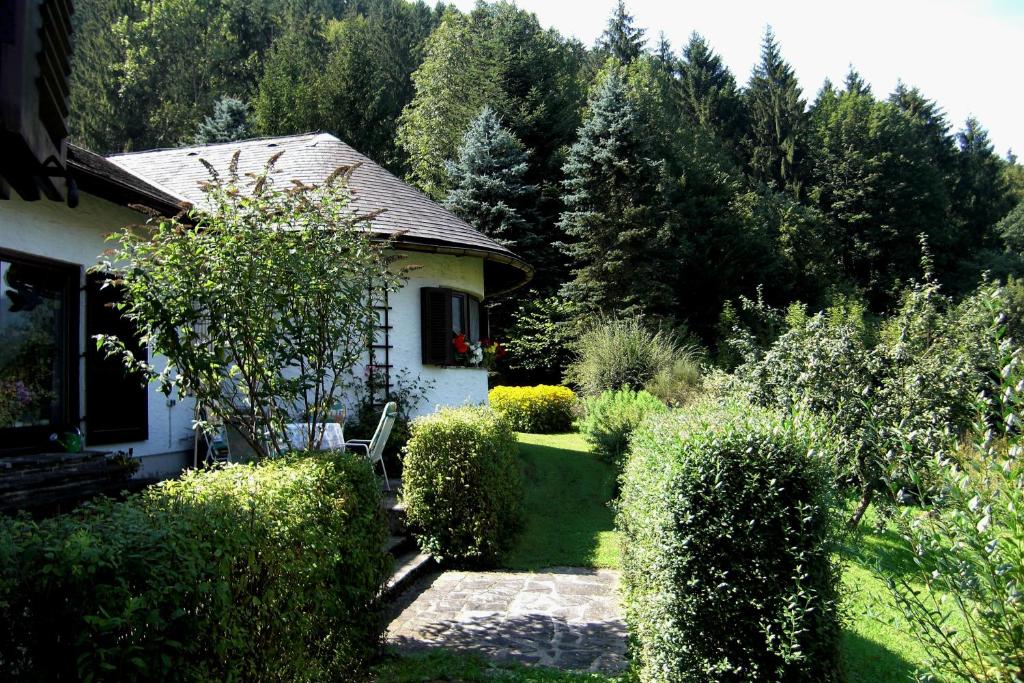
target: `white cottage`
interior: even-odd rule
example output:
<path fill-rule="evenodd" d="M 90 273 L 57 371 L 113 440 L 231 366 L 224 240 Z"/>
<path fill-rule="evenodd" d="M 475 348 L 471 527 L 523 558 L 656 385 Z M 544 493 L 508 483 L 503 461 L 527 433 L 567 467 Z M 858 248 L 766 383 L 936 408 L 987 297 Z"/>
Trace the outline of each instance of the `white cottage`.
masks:
<path fill-rule="evenodd" d="M 271 156 L 284 151 L 275 167 L 274 178 L 320 184 L 337 167 L 359 164 L 350 181 L 358 211 L 384 210 L 371 225 L 381 237 L 392 237 L 404 263 L 418 266 L 402 290 L 392 295 L 381 313 L 381 334 L 367 354 L 367 372 L 377 373 L 376 384 L 387 385 L 401 370 L 434 384 L 417 411 L 428 412 L 436 406 L 486 403 L 488 375 L 484 369 L 456 366 L 452 343 L 453 333 L 464 333 L 472 340 L 486 335 L 485 298 L 527 283 L 533 269 L 507 249 L 482 234 L 335 137 L 323 133 L 117 155 L 107 159 L 70 146 L 67 166 L 77 191 L 77 207 L 54 201 L 26 201 L 15 195 L 0 203 L 0 432 L 0 455 L 53 449 L 50 434 L 80 429 L 86 449 L 131 450 L 142 462 L 141 475 L 166 475 L 191 461 L 193 407 L 190 401 L 166 396 L 126 379 L 117 363 L 100 357 L 90 339 L 93 334 L 119 332 L 120 322 L 85 272 L 105 247 L 104 235 L 141 218 L 129 205 L 141 204 L 169 215 L 182 200 L 197 204 L 203 200 L 198 184 L 210 177 L 200 158 L 225 171 L 233 152 L 240 151 L 239 172 L 261 171 Z"/>

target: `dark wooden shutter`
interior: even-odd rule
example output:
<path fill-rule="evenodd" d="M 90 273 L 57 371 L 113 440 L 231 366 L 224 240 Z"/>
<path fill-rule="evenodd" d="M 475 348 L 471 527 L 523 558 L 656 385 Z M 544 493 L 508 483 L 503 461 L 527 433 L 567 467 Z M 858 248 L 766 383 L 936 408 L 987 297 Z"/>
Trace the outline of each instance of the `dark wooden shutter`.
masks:
<path fill-rule="evenodd" d="M 443 288 L 421 288 L 422 360 L 423 364 L 438 365 L 443 365 L 452 363 L 451 291 Z"/>
<path fill-rule="evenodd" d="M 134 326 L 113 305 L 121 297 L 116 287 L 100 288 L 105 276 L 88 274 L 86 290 L 86 369 L 85 400 L 86 444 L 90 446 L 140 441 L 148 439 L 148 390 L 143 378 L 135 374 L 129 374 L 120 358 L 107 358 L 105 352 L 96 348 L 94 335 L 101 334 L 116 335 L 139 358 L 148 358 L 147 349 L 140 343 Z"/>
<path fill-rule="evenodd" d="M 480 318 L 479 325 L 481 338 L 491 339 L 491 336 L 489 320 L 489 307 L 482 302 L 479 303 L 479 312 Z"/>

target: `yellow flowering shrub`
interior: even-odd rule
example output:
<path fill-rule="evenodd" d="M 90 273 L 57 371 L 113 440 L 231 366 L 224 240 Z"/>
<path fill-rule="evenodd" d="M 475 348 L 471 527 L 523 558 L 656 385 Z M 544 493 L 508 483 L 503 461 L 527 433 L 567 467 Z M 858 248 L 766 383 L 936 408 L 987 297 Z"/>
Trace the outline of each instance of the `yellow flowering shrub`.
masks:
<path fill-rule="evenodd" d="M 573 409 L 577 399 L 575 393 L 567 387 L 549 385 L 525 386 L 497 386 L 489 392 L 489 400 L 492 410 L 503 418 L 517 431 L 536 433 L 554 433 L 570 431 L 573 423 Z"/>

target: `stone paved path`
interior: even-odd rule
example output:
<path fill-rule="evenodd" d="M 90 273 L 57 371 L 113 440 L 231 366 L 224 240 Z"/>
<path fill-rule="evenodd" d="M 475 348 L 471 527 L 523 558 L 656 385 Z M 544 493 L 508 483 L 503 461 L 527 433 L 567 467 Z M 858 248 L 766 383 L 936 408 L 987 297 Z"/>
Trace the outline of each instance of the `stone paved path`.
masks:
<path fill-rule="evenodd" d="M 541 665 L 564 669 L 614 673 L 625 669 L 626 631 L 617 595 L 618 573 L 614 571 L 576 568 L 554 568 L 544 572 L 474 572 L 448 571 L 422 579 L 408 591 L 400 613 L 389 626 L 389 642 L 403 650 L 421 650 L 433 647 L 475 652 L 493 659 Z"/>

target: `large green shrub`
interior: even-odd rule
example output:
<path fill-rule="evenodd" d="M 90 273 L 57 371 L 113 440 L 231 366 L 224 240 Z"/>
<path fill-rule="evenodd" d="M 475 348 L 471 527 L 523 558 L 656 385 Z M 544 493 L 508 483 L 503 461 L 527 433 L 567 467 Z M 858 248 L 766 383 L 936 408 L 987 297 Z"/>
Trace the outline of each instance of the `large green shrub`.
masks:
<path fill-rule="evenodd" d="M 650 415 L 667 412 L 668 408 L 656 397 L 645 391 L 634 391 L 630 389 L 607 391 L 595 398 L 585 399 L 585 415 L 578 423 L 580 431 L 593 446 L 598 454 L 605 459 L 619 465 L 627 449 L 629 438 L 635 429 Z"/>
<path fill-rule="evenodd" d="M 423 549 L 439 559 L 469 564 L 487 564 L 495 562 L 510 546 L 520 524 L 523 491 L 522 476 L 517 459 L 517 441 L 509 424 L 485 408 L 466 407 L 445 410 L 412 421 L 412 437 L 406 446 L 403 495 L 408 521 Z"/>
<path fill-rule="evenodd" d="M 939 482 L 929 509 L 906 507 L 896 518 L 901 534 L 915 559 L 906 572 L 882 574 L 904 619 L 898 627 L 908 629 L 927 651 L 927 668 L 936 680 L 1005 683 L 1024 680 L 1024 612 L 1021 608 L 1021 588 L 1024 582 L 1024 440 L 1019 421 L 1024 408 L 1024 350 L 1005 334 L 1004 316 L 1000 308 L 990 308 L 990 319 L 995 319 L 986 336 L 995 349 L 1000 371 L 979 398 L 972 442 L 957 453 L 946 453 L 938 458 Z"/>
<path fill-rule="evenodd" d="M 860 501 L 850 523 L 856 524 L 878 491 L 888 494 L 891 482 L 899 482 L 903 499 L 919 499 L 933 474 L 933 454 L 965 434 L 970 425 L 975 396 L 996 366 L 993 345 L 984 341 L 989 309 L 1005 306 L 1005 296 L 997 287 L 986 285 L 957 305 L 941 294 L 937 285 L 926 281 L 905 290 L 897 310 L 877 326 L 869 326 L 854 308 L 839 305 L 810 317 L 795 307 L 787 317 L 789 329 L 758 357 L 753 357 L 736 371 L 755 403 L 787 410 L 809 410 L 830 423 L 836 438 L 837 469 L 842 480 L 859 489 Z"/>
<path fill-rule="evenodd" d="M 812 436 L 792 420 L 742 404 L 719 406 L 704 402 L 690 410 L 648 422 L 633 437 L 630 458 L 626 467 L 617 523 L 623 543 L 623 583 L 627 621 L 640 680 L 652 683 L 723 681 L 842 681 L 838 648 L 841 629 L 838 611 L 840 571 L 835 561 L 837 534 L 831 475 L 826 460 L 811 450 Z"/>
<path fill-rule="evenodd" d="M 380 548 L 387 537 L 376 480 L 364 459 L 334 453 L 277 459 L 260 465 L 238 465 L 187 474 L 118 503 L 106 499 L 85 505 L 79 512 L 38 522 L 25 518 L 0 521 L 0 678 L 7 680 L 326 680 L 340 671 L 357 670 L 379 642 L 382 626 L 375 609 L 390 566 Z"/>
<path fill-rule="evenodd" d="M 539 385 L 527 387 L 501 386 L 496 387 L 489 392 L 490 407 L 517 431 L 535 433 L 559 433 L 569 431 L 572 425 L 576 400 L 575 392 L 565 386 Z"/>

